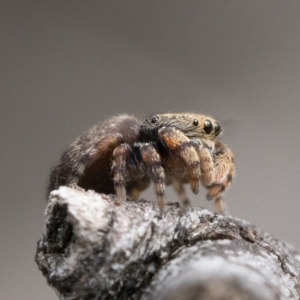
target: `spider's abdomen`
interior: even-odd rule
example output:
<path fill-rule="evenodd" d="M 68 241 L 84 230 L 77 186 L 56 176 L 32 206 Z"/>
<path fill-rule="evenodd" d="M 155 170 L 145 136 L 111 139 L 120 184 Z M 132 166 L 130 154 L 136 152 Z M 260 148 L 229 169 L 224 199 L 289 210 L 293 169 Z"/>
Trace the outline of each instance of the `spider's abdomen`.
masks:
<path fill-rule="evenodd" d="M 114 193 L 113 175 L 111 170 L 113 153 L 116 147 L 124 143 L 131 146 L 136 142 L 139 130 L 140 121 L 135 118 L 128 115 L 121 115 L 109 119 L 102 123 L 91 128 L 85 133 L 71 144 L 69 148 L 64 152 L 60 158 L 58 163 L 54 168 L 51 175 L 51 179 L 49 191 L 56 189 L 60 186 L 75 183 L 79 186 L 85 189 L 92 189 L 101 193 Z"/>

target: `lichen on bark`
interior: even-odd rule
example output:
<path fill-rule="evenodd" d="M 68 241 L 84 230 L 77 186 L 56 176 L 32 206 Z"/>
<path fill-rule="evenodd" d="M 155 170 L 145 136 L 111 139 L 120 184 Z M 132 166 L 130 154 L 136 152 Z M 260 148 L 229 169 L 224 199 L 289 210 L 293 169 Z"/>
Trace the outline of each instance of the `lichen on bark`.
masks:
<path fill-rule="evenodd" d="M 84 191 L 79 188 L 61 187 L 52 193 L 46 211 L 46 223 L 45 230 L 37 246 L 36 261 L 48 282 L 56 291 L 60 299 L 141 299 L 146 300 L 165 299 L 300 299 L 299 277 L 300 273 L 300 256 L 296 250 L 245 221 L 228 216 L 218 215 L 201 208 L 181 208 L 178 203 L 169 203 L 162 214 L 156 204 L 145 200 L 118 202 L 113 195 L 101 195 L 91 191 Z"/>

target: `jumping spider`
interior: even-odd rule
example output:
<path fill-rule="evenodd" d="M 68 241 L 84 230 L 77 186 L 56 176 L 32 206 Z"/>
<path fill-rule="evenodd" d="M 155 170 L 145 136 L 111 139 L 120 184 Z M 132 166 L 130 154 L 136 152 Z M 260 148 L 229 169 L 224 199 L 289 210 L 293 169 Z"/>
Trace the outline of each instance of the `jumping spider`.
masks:
<path fill-rule="evenodd" d="M 49 192 L 63 185 L 76 184 L 85 189 L 92 189 L 97 192 L 106 194 L 115 193 L 120 201 L 124 201 L 128 195 L 137 200 L 140 192 L 147 188 L 152 180 L 158 205 L 161 210 L 165 207 L 165 185 L 172 184 L 179 196 L 183 205 L 188 207 L 189 203 L 183 184 L 189 183 L 193 192 L 197 194 L 201 183 L 208 189 L 207 199 L 215 199 L 216 210 L 220 213 L 224 213 L 224 206 L 220 194 L 229 187 L 235 172 L 232 151 L 217 139 L 221 131 L 221 126 L 217 121 L 210 117 L 198 114 L 187 113 L 173 114 L 155 114 L 142 121 L 126 114 L 113 117 L 100 124 L 93 127 L 73 142 L 61 156 L 57 164 L 52 171 Z"/>

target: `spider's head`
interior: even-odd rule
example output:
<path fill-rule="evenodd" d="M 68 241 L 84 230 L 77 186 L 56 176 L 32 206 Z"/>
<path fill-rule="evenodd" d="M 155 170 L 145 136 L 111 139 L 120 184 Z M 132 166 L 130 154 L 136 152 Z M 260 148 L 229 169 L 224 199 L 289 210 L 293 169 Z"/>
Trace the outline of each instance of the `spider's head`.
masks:
<path fill-rule="evenodd" d="M 142 123 L 140 131 L 143 136 L 148 140 L 155 140 L 157 136 L 157 132 L 159 128 L 166 127 L 173 127 L 185 134 L 188 138 L 193 139 L 198 139 L 204 144 L 210 147 L 214 144 L 216 137 L 220 134 L 222 130 L 220 124 L 214 119 L 210 117 L 204 115 L 189 113 L 179 114 L 160 114 L 152 115 L 145 119 Z"/>

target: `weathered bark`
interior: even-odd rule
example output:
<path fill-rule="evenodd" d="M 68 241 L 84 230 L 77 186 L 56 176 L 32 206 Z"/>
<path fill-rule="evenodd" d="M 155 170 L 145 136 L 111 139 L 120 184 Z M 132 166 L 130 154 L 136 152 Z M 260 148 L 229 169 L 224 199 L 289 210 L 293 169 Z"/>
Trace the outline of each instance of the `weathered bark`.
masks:
<path fill-rule="evenodd" d="M 137 202 L 129 201 L 118 203 L 113 196 L 100 195 L 91 191 L 85 192 L 80 189 L 62 187 L 52 193 L 46 212 L 47 216 L 45 231 L 38 243 L 36 258 L 36 262 L 51 286 L 54 287 L 61 299 L 139 299 L 148 300 L 173 299 L 293 299 L 300 299 L 299 277 L 300 273 L 300 255 L 290 246 L 273 238 L 259 229 L 243 221 L 227 216 L 220 216 L 200 208 L 184 209 L 175 203 L 169 204 L 162 214 L 156 204 L 143 200 Z"/>

